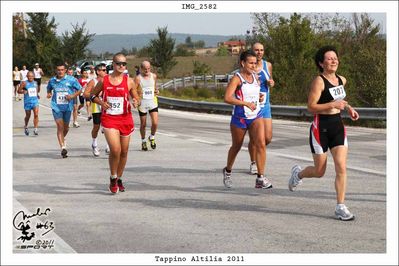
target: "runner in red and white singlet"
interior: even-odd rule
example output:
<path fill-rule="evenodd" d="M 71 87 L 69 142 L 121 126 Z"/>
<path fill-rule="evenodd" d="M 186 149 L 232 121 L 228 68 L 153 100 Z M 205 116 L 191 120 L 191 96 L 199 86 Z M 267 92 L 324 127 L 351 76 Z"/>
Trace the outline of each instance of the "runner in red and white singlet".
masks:
<path fill-rule="evenodd" d="M 113 67 L 114 71 L 110 75 L 106 75 L 102 81 L 98 81 L 97 85 L 90 94 L 91 101 L 100 105 L 102 109 L 101 123 L 104 129 L 105 136 L 110 149 L 109 159 L 110 173 L 110 181 L 109 190 L 113 193 L 121 192 L 125 191 L 122 181 L 122 175 L 126 164 L 130 138 L 131 133 L 134 131 L 134 126 L 129 97 L 135 98 L 135 102 L 139 102 L 139 97 L 136 90 L 133 79 L 124 74 L 127 65 L 125 55 L 118 53 L 113 58 Z M 102 100 L 97 96 L 102 92 Z"/>

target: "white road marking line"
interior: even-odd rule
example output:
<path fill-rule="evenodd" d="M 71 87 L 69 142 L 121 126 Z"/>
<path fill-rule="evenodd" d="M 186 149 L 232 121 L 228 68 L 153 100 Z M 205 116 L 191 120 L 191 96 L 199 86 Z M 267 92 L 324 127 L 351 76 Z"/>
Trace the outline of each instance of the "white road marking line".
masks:
<path fill-rule="evenodd" d="M 46 251 L 42 249 L 37 250 L 31 249 L 30 248 L 29 253 L 49 253 L 49 251 L 52 251 L 56 253 L 78 253 L 70 246 L 60 237 L 53 231 L 51 233 L 51 239 L 54 240 L 54 248 L 52 249 L 46 250 Z M 26 213 L 32 213 L 14 198 L 13 199 L 13 209 L 16 211 L 22 211 Z M 15 246 L 20 245 L 22 245 L 15 239 L 14 238 L 13 243 L 14 251 L 24 251 L 20 249 L 15 249 Z M 30 219 L 33 220 L 31 221 L 36 220 L 41 221 L 37 218 L 35 217 Z M 55 231 L 57 227 L 57 222 L 55 221 L 54 220 L 55 226 Z M 14 190 L 14 194 L 19 193 Z M 42 251 L 44 252 L 40 252 L 40 250 Z M 23 253 L 27 253 L 29 252 L 25 252 Z M 50 235 L 49 238 L 50 240 Z"/>
<path fill-rule="evenodd" d="M 187 139 L 190 141 L 198 142 L 206 144 L 214 145 L 218 143 L 217 142 L 213 142 L 200 139 L 193 138 L 191 139 Z"/>
<path fill-rule="evenodd" d="M 299 156 L 285 154 L 277 152 L 271 151 L 267 151 L 268 154 L 273 154 L 277 156 L 291 159 L 300 160 L 309 162 L 313 163 L 313 159 L 311 159 Z M 354 170 L 361 172 L 369 173 L 384 176 L 386 176 L 386 172 L 378 171 L 371 169 L 363 168 L 352 166 L 347 166 L 347 169 Z M 334 162 L 330 161 L 327 162 L 327 163 L 332 166 L 334 166 Z"/>
<path fill-rule="evenodd" d="M 157 134 L 163 135 L 171 137 L 178 137 L 178 135 L 174 134 L 166 133 L 158 131 Z"/>

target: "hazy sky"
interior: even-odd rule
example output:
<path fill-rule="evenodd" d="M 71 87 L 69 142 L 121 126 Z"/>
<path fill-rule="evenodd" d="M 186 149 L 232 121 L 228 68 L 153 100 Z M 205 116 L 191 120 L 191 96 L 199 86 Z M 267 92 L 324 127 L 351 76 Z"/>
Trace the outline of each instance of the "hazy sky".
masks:
<path fill-rule="evenodd" d="M 90 33 L 103 34 L 110 34 L 114 33 L 123 34 L 156 33 L 156 27 L 168 27 L 168 32 L 173 33 L 207 34 L 218 35 L 241 35 L 246 33 L 246 30 L 251 29 L 253 24 L 250 13 L 189 13 L 50 13 L 50 16 L 54 16 L 58 25 L 57 30 L 58 34 L 72 30 L 71 24 L 82 23 L 86 20 L 86 27 Z M 385 33 L 385 13 L 369 13 L 370 16 L 375 19 L 375 22 L 381 24 L 381 28 Z M 343 16 L 350 17 L 350 13 L 342 13 Z M 287 16 L 287 12 L 283 15 Z"/>

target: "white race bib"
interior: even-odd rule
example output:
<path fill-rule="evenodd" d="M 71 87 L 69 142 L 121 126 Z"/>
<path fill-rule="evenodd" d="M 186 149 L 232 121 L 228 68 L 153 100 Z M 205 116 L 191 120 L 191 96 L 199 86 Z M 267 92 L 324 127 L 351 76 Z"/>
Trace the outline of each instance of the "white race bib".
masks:
<path fill-rule="evenodd" d="M 253 111 L 249 108 L 245 106 L 244 107 L 245 116 L 249 119 L 255 118 L 259 111 L 259 92 L 257 92 L 256 95 L 246 95 L 245 100 L 246 102 L 250 102 L 254 104 L 255 104 L 255 108 Z"/>
<path fill-rule="evenodd" d="M 116 115 L 123 114 L 123 106 L 124 98 L 122 97 L 107 97 L 107 101 L 110 106 L 110 108 L 106 110 L 106 113 L 110 115 Z"/>
<path fill-rule="evenodd" d="M 37 97 L 37 92 L 36 87 L 32 87 L 27 89 L 29 97 Z"/>
<path fill-rule="evenodd" d="M 154 90 L 150 87 L 145 87 L 147 88 L 143 88 L 143 99 L 153 99 L 154 97 Z"/>
<path fill-rule="evenodd" d="M 67 99 L 66 98 L 67 94 L 68 96 L 68 92 L 57 92 L 56 95 L 57 98 L 56 99 L 57 104 L 67 104 L 69 103 Z"/>
<path fill-rule="evenodd" d="M 334 101 L 339 100 L 341 100 L 345 98 L 346 97 L 346 93 L 344 88 L 343 85 L 340 85 L 335 87 L 329 88 L 329 91 L 334 100 Z"/>

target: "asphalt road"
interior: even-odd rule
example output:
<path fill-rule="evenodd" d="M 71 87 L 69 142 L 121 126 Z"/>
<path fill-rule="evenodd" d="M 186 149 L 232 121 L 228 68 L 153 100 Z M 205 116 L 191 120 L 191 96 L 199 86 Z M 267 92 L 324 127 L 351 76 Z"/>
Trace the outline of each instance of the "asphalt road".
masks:
<path fill-rule="evenodd" d="M 309 123 L 273 120 L 273 143 L 268 146 L 266 174 L 273 181 L 273 188 L 268 190 L 254 189 L 255 177 L 248 174 L 249 160 L 245 144 L 238 156 L 233 171 L 233 189 L 225 189 L 222 182 L 222 172 L 230 143 L 229 117 L 160 109 L 160 122 L 157 137 L 157 150 L 140 151 L 139 123 L 137 111 L 133 115 L 137 127 L 131 138 L 127 165 L 124 176 L 126 192 L 113 195 L 107 190 L 109 174 L 107 157 L 104 153 L 105 139 L 101 134 L 98 139 L 102 155 L 96 159 L 92 154 L 90 130 L 93 123 L 86 121 L 85 115 L 79 116 L 80 128 L 71 128 L 67 138 L 69 158 L 62 159 L 56 138 L 56 129 L 47 99 L 41 98 L 39 136 L 25 136 L 23 130 L 23 102 L 13 102 L 13 181 L 14 215 L 23 210 L 26 218 L 20 213 L 15 220 L 30 221 L 30 230 L 14 230 L 14 252 L 103 253 L 379 253 L 386 253 L 386 130 L 348 127 L 349 152 L 348 157 L 348 183 L 346 204 L 356 216 L 355 221 L 343 222 L 334 218 L 335 199 L 334 180 L 334 168 L 330 154 L 327 174 L 321 179 L 306 179 L 296 192 L 287 191 L 287 183 L 292 165 L 298 163 L 303 166 L 312 162 L 308 142 Z M 30 240 L 16 240 L 22 236 L 29 236 L 33 231 L 36 235 Z M 43 248 L 45 240 L 53 241 L 54 247 Z M 31 247 L 40 240 L 41 248 Z"/>

